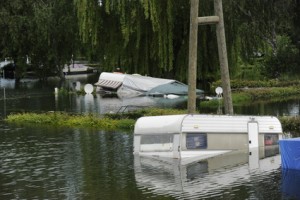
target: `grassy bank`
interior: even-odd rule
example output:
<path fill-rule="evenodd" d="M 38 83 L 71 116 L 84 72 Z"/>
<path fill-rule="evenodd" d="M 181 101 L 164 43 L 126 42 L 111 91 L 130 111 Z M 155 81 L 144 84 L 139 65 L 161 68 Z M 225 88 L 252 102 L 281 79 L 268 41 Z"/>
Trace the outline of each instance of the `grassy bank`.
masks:
<path fill-rule="evenodd" d="M 131 119 L 116 120 L 104 117 L 100 118 L 94 115 L 73 115 L 65 113 L 57 112 L 48 112 L 40 114 L 34 113 L 26 113 L 10 114 L 5 120 L 6 122 L 11 123 L 29 125 L 46 125 L 60 127 L 74 127 L 95 128 L 99 128 L 105 130 L 113 130 L 117 129 L 128 130 L 132 129 L 134 124 L 135 120 Z"/>
<path fill-rule="evenodd" d="M 234 105 L 240 105 L 252 103 L 257 101 L 279 102 L 284 100 L 291 99 L 299 98 L 300 94 L 300 80 L 292 80 L 286 81 L 274 79 L 275 80 L 258 80 L 254 81 L 246 80 L 231 80 L 230 82 L 232 90 L 232 100 Z M 201 107 L 218 107 L 219 103 L 217 100 L 212 100 L 214 101 L 201 102 Z M 212 94 L 216 87 L 221 86 L 221 81 L 217 81 L 212 84 Z"/>
<path fill-rule="evenodd" d="M 146 109 L 127 113 L 121 114 L 106 114 L 100 117 L 95 115 L 88 115 L 70 114 L 63 112 L 50 112 L 38 114 L 39 113 L 21 113 L 11 114 L 4 120 L 9 123 L 32 125 L 44 125 L 64 127 L 75 127 L 94 128 L 98 128 L 104 130 L 133 130 L 134 124 L 137 119 L 142 116 L 164 115 L 171 114 L 182 114 L 187 112 L 185 110 L 165 109 Z"/>
<path fill-rule="evenodd" d="M 296 87 L 292 86 L 291 87 L 287 87 L 265 88 L 260 88 L 242 89 L 234 90 L 232 93 L 232 97 L 233 105 L 240 105 L 252 103 L 256 101 L 281 102 L 279 101 L 281 101 L 289 99 L 299 98 L 300 94 L 300 87 Z M 213 107 L 217 108 L 219 103 L 218 100 L 210 100 L 212 101 L 207 101 L 201 102 L 201 106 L 204 107 Z"/>
<path fill-rule="evenodd" d="M 274 79 L 270 80 L 232 80 L 230 81 L 231 87 L 234 91 L 235 89 L 248 88 L 264 88 L 283 87 L 299 87 L 300 85 L 300 80 L 292 80 L 286 81 Z M 219 86 L 222 85 L 221 82 L 221 80 L 217 81 L 212 83 L 212 89 L 214 89 Z"/>
<path fill-rule="evenodd" d="M 101 117 L 93 115 L 74 115 L 66 113 L 60 112 L 49 112 L 41 114 L 33 113 L 25 113 L 11 114 L 7 117 L 6 122 L 11 123 L 27 125 L 44 125 L 64 127 L 75 127 L 94 128 L 98 128 L 104 130 L 117 130 L 132 131 L 134 127 L 135 122 L 139 117 L 144 116 L 166 115 L 175 114 L 182 114 L 186 113 L 186 110 L 166 109 L 146 109 L 133 112 L 121 114 L 106 114 Z M 291 132 L 294 137 L 300 136 L 300 117 L 290 117 L 287 116 L 283 117 L 279 117 L 280 122 L 281 121 L 284 132 Z"/>

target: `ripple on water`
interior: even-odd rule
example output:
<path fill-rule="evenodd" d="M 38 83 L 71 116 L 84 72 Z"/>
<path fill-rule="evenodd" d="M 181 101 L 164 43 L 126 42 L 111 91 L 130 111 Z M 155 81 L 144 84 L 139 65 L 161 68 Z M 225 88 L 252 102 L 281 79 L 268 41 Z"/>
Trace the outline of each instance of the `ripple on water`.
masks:
<path fill-rule="evenodd" d="M 72 142 L 64 139 L 65 135 L 57 137 L 48 136 L 46 133 L 32 132 L 28 130 L 27 132 L 19 131 L 22 129 L 6 128 L 0 127 L 0 180 L 0 199 L 15 199 L 22 198 L 31 199 L 43 197 L 44 198 L 48 198 L 60 196 L 60 199 L 64 199 L 65 192 L 69 190 L 66 184 L 68 177 L 72 177 L 72 173 L 67 172 L 76 172 L 77 162 L 73 163 L 69 163 L 66 158 L 75 153 L 66 148 L 66 144 L 75 151 L 77 145 Z M 26 190 L 26 196 L 22 197 L 17 197 L 22 190 Z M 6 130 L 6 132 L 2 132 L 1 130 Z M 71 169 L 66 171 L 69 167 Z"/>
<path fill-rule="evenodd" d="M 198 163 L 193 163 L 185 165 L 176 165 L 150 158 L 146 158 L 137 156 L 135 167 L 135 176 L 139 189 L 143 191 L 146 194 L 150 192 L 159 195 L 171 196 L 177 199 L 243 199 L 252 198 L 253 194 L 260 194 L 266 198 L 272 190 L 275 196 L 281 193 L 278 184 L 278 177 L 280 177 L 280 156 L 276 156 L 276 162 L 270 162 L 275 165 L 270 166 L 266 161 L 267 165 L 262 165 L 257 168 L 253 168 L 248 162 L 243 162 L 248 160 L 248 155 L 245 153 L 245 158 L 243 157 L 241 164 L 232 165 L 231 167 L 222 167 L 218 161 L 223 159 L 218 157 L 209 159 Z M 270 191 L 261 191 L 260 188 L 268 188 Z M 258 161 L 261 162 L 260 157 Z"/>
<path fill-rule="evenodd" d="M 271 195 L 261 190 L 264 188 L 273 190 L 274 196 L 279 189 L 273 185 L 278 185 L 280 176 L 280 171 L 258 170 L 249 170 L 248 162 L 239 165 L 211 168 L 211 161 L 195 163 L 195 166 L 182 166 L 177 163 L 169 163 L 150 160 L 140 160 L 140 164 L 133 158 L 132 151 L 133 138 L 129 135 L 99 131 L 76 130 L 66 131 L 53 130 L 35 129 L 29 130 L 9 133 L 0 133 L 6 136 L 0 138 L 0 199 L 96 199 L 100 196 L 107 199 L 124 199 L 132 197 L 138 199 L 159 199 L 161 195 L 171 199 L 235 199 L 252 199 L 258 194 L 266 196 Z M 219 164 L 219 160 L 217 159 L 213 162 Z"/>

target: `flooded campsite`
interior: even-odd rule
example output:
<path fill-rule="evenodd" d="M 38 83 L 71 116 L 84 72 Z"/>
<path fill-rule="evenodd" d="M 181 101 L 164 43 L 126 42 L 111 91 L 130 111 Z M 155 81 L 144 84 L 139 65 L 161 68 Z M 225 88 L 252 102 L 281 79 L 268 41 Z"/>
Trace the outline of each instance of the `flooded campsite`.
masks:
<path fill-rule="evenodd" d="M 0 171 L 0 199 L 148 199 L 290 199 L 298 196 L 299 173 L 282 169 L 278 145 L 261 146 L 250 154 L 247 150 L 239 150 L 199 160 L 194 160 L 182 163 L 177 159 L 155 159 L 134 154 L 134 132 L 110 131 L 98 130 L 94 128 L 72 128 L 14 125 L 8 124 L 2 121 L 0 127 L 1 136 L 0 143 L 1 160 Z M 31 80 L 24 81 L 17 85 L 11 80 L 1 80 L 1 94 L 0 109 L 2 120 L 8 114 L 16 112 L 37 112 L 60 111 L 75 113 L 94 113 L 100 115 L 107 112 L 118 112 L 124 105 L 128 109 L 140 109 L 145 107 L 182 108 L 186 107 L 186 98 L 169 99 L 162 97 L 147 97 L 121 98 L 113 96 L 104 96 L 98 93 L 90 96 L 85 94 L 67 93 L 61 93 L 55 94 L 54 90 L 60 83 L 56 81 L 50 81 L 46 84 L 42 84 L 37 81 Z M 249 107 L 237 108 L 242 114 L 275 115 L 279 114 L 292 115 L 299 115 L 299 103 L 287 101 L 278 106 L 271 103 L 262 105 L 249 105 Z M 87 76 L 73 76 L 64 83 L 65 90 L 71 89 L 78 84 L 96 83 L 98 79 L 97 74 Z M 216 113 L 216 110 L 208 110 L 201 113 Z M 250 109 L 253 113 L 248 113 Z"/>

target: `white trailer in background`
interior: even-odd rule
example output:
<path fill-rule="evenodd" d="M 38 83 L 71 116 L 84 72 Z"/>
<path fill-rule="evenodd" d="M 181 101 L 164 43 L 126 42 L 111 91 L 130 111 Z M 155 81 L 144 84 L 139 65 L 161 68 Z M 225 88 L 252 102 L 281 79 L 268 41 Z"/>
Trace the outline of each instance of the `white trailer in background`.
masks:
<path fill-rule="evenodd" d="M 278 145 L 278 140 L 282 138 L 282 129 L 281 124 L 276 117 L 268 116 L 240 116 L 218 115 L 191 115 L 186 114 L 182 115 L 155 116 L 147 117 L 142 117 L 137 120 L 134 131 L 134 154 L 141 156 L 148 156 L 163 159 L 173 158 L 180 159 L 182 164 L 190 163 L 200 159 L 204 159 L 236 150 L 247 149 L 251 155 L 251 149 L 256 149 L 259 147 L 265 147 L 274 145 Z"/>
<path fill-rule="evenodd" d="M 148 76 L 144 76 L 137 74 L 126 74 L 116 73 L 102 72 L 99 77 L 98 82 L 94 84 L 97 88 L 97 90 L 106 93 L 115 93 L 121 98 L 126 98 L 140 96 L 151 96 L 156 97 L 161 96 L 166 96 L 166 98 L 173 98 L 181 96 L 188 96 L 188 86 L 185 84 L 175 80 L 171 79 L 157 78 Z M 202 98 L 203 94 L 203 90 L 196 89 L 197 96 Z"/>

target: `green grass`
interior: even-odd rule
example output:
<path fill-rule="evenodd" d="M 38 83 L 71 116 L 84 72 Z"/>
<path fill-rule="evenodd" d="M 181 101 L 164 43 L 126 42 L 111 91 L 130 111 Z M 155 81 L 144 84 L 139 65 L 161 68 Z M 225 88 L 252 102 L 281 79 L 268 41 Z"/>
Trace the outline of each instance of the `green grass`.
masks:
<path fill-rule="evenodd" d="M 283 87 L 279 88 L 265 88 L 253 89 L 237 90 L 233 92 L 232 93 L 232 99 L 233 105 L 243 105 L 255 102 L 256 101 L 281 102 L 279 101 L 281 101 L 289 99 L 299 98 L 300 94 L 300 87 Z M 218 100 L 213 100 L 209 101 L 201 102 L 201 107 L 206 107 L 217 108 L 219 104 Z"/>
<path fill-rule="evenodd" d="M 143 110 L 138 110 L 138 111 L 121 114 L 106 114 L 100 117 L 95 115 L 82 115 L 76 114 L 76 115 L 63 112 L 49 112 L 40 114 L 36 113 L 22 113 L 10 114 L 5 120 L 6 122 L 11 123 L 33 125 L 47 125 L 61 127 L 73 127 L 98 128 L 104 130 L 133 130 L 136 119 L 143 116 L 163 115 L 178 114 L 183 114 L 187 112 L 185 110 L 167 109 L 147 109 Z"/>
<path fill-rule="evenodd" d="M 34 113 L 26 113 L 10 114 L 5 120 L 6 122 L 11 123 L 33 125 L 48 125 L 62 127 L 75 127 L 96 128 L 100 128 L 104 130 L 114 130 L 116 129 L 129 130 L 133 129 L 134 124 L 136 120 L 130 119 L 126 119 L 118 120 L 107 118 L 101 118 L 97 116 L 93 115 L 72 115 L 67 113 L 57 112 L 48 112 L 40 114 Z"/>
<path fill-rule="evenodd" d="M 61 127 L 71 127 L 94 128 L 98 128 L 102 130 L 116 130 L 131 131 L 133 130 L 136 119 L 142 116 L 166 115 L 175 114 L 185 114 L 187 110 L 165 109 L 147 109 L 145 110 L 140 110 L 129 113 L 121 114 L 106 114 L 105 116 L 101 117 L 93 115 L 75 115 L 62 112 L 49 112 L 40 114 L 34 113 L 24 113 L 10 114 L 5 120 L 6 122 L 11 123 L 26 125 L 39 125 Z M 300 136 L 300 117 L 299 116 L 295 117 L 279 117 L 280 122 L 281 121 L 284 132 L 292 132 L 294 137 L 296 136 Z"/>

